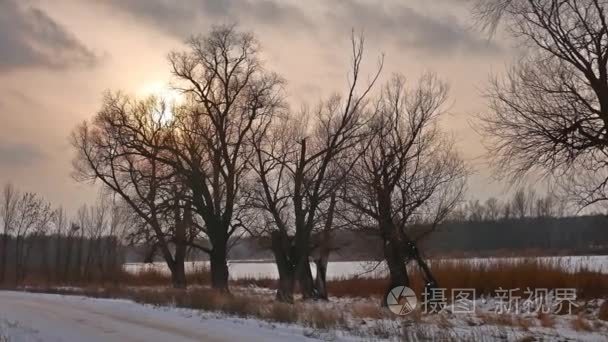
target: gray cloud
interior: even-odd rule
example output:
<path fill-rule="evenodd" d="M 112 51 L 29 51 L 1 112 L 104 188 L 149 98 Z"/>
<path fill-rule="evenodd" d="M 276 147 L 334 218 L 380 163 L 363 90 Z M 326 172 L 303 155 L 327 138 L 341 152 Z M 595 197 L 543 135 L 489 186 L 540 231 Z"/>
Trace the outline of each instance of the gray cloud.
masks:
<path fill-rule="evenodd" d="M 187 37 L 200 29 L 206 18 L 212 22 L 223 21 L 239 21 L 254 25 L 269 25 L 288 34 L 298 33 L 305 29 L 330 35 L 342 34 L 351 28 L 364 29 L 367 35 L 385 42 L 391 42 L 404 49 L 411 49 L 438 56 L 450 55 L 456 52 L 475 54 L 495 54 L 501 51 L 498 45 L 484 38 L 479 32 L 467 29 L 463 19 L 452 13 L 456 7 L 466 11 L 466 0 L 444 0 L 445 5 L 439 5 L 443 10 L 439 13 L 425 14 L 411 6 L 412 3 L 425 3 L 413 1 L 408 5 L 401 1 L 385 2 L 377 2 L 357 0 L 342 0 L 302 2 L 300 6 L 277 0 L 189 0 L 177 1 L 155 0 L 103 0 L 109 4 L 181 38 Z"/>
<path fill-rule="evenodd" d="M 101 0 L 117 8 L 121 9 L 140 19 L 144 20 L 181 38 L 186 38 L 195 33 L 201 26 L 205 18 L 210 18 L 215 21 L 231 22 L 242 21 L 265 25 L 286 25 L 304 27 L 311 27 L 311 23 L 300 9 L 292 5 L 274 0 L 188 0 L 176 1 L 154 0 Z"/>
<path fill-rule="evenodd" d="M 44 153 L 37 147 L 29 144 L 10 142 L 4 141 L 0 141 L 0 168 L 6 168 L 17 167 L 30 166 L 44 159 L 45 157 Z"/>
<path fill-rule="evenodd" d="M 432 14 L 426 14 L 401 2 L 388 2 L 376 3 L 353 0 L 336 0 L 332 2 L 336 8 L 328 13 L 328 21 L 341 26 L 361 26 L 367 34 L 382 39 L 394 42 L 404 48 L 414 49 L 434 55 L 451 55 L 455 52 L 478 54 L 494 54 L 500 52 L 500 47 L 482 36 L 480 32 L 467 28 L 462 19 L 455 14 L 451 13 L 448 6 L 442 11 L 435 10 Z M 451 0 L 451 5 L 465 5 L 464 1 Z"/>
<path fill-rule="evenodd" d="M 43 11 L 33 7 L 25 7 L 13 0 L 0 0 L 0 70 L 14 69 L 24 67 L 38 66 L 50 68 L 63 68 L 76 65 L 85 66 L 93 66 L 98 58 L 84 45 L 61 25 Z"/>

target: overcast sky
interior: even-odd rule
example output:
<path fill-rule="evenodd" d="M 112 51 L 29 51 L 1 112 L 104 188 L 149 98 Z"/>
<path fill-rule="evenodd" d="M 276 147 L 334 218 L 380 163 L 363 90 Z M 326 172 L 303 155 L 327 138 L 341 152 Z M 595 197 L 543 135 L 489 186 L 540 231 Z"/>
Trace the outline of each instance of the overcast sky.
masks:
<path fill-rule="evenodd" d="M 204 34 L 212 24 L 238 23 L 241 28 L 255 32 L 264 49 L 263 56 L 267 67 L 282 74 L 288 82 L 289 99 L 295 107 L 305 103 L 314 104 L 319 98 L 345 89 L 349 64 L 349 40 L 352 28 L 365 34 L 368 72 L 372 72 L 380 54 L 385 54 L 384 79 L 397 71 L 413 81 L 424 71 L 434 71 L 451 84 L 450 115 L 442 123 L 444 128 L 453 134 L 464 157 L 477 171 L 470 181 L 469 196 L 484 199 L 491 196 L 502 196 L 505 186 L 491 179 L 489 168 L 483 160 L 484 151 L 480 138 L 469 125 L 475 114 L 487 109 L 481 93 L 491 73 L 499 73 L 514 57 L 514 44 L 478 32 L 473 25 L 466 0 L 396 0 L 388 1 L 354 0 L 311 1 L 253 0 L 0 0 L 0 183 L 10 181 L 24 190 L 39 192 L 55 204 L 72 209 L 95 198 L 95 192 L 90 185 L 78 184 L 70 178 L 72 153 L 68 138 L 76 123 L 92 117 L 100 106 L 102 92 L 107 89 L 124 91 L 139 96 L 158 91 L 169 79 L 166 57 L 171 50 L 182 49 L 184 40 L 194 34 Z"/>

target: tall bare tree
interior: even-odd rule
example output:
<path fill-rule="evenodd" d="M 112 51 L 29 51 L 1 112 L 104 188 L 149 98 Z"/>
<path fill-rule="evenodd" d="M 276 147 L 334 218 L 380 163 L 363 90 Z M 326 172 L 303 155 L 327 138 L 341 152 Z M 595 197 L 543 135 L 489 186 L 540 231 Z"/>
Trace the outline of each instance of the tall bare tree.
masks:
<path fill-rule="evenodd" d="M 278 300 L 289 302 L 293 301 L 293 292 L 296 281 L 305 299 L 326 297 L 324 286 L 324 272 L 315 287 L 310 266 L 312 242 L 311 237 L 315 229 L 329 230 L 331 226 L 336 192 L 342 184 L 354 161 L 353 155 L 358 153 L 354 148 L 363 138 L 367 103 L 366 99 L 379 76 L 381 65 L 371 79 L 370 83 L 358 89 L 363 52 L 363 38 L 357 39 L 353 35 L 352 46 L 352 72 L 347 93 L 343 97 L 337 95 L 322 103 L 312 112 L 306 109 L 296 115 L 285 118 L 276 118 L 269 134 L 261 135 L 254 140 L 255 156 L 251 164 L 259 180 L 252 190 L 249 204 L 252 208 L 263 211 L 263 230 L 270 235 L 273 250 L 279 273 Z"/>
<path fill-rule="evenodd" d="M 525 174 L 540 172 L 544 174 L 559 177 L 561 182 L 570 181 L 581 204 L 586 205 L 605 200 L 608 181 L 605 170 L 608 159 L 606 154 L 608 122 L 608 23 L 606 19 L 608 3 L 604 0 L 503 0 L 499 1 L 479 0 L 476 7 L 476 13 L 486 27 L 496 28 L 502 21 L 515 39 L 523 43 L 528 49 L 528 55 L 509 69 L 505 77 L 493 79 L 488 95 L 491 110 L 482 117 L 482 129 L 490 142 L 490 153 L 497 163 L 498 169 L 514 180 Z"/>
<path fill-rule="evenodd" d="M 72 143 L 77 153 L 74 163 L 75 177 L 81 181 L 99 181 L 108 189 L 120 197 L 140 221 L 150 237 L 158 247 L 172 275 L 173 287 L 182 288 L 186 286 L 186 281 L 184 265 L 185 246 L 181 237 L 176 235 L 176 229 L 167 223 L 167 216 L 175 202 L 177 177 L 172 168 L 159 160 L 166 151 L 161 148 L 171 136 L 170 128 L 165 120 L 169 106 L 164 102 L 154 98 L 138 101 L 133 100 L 122 94 L 106 94 L 102 109 L 95 117 L 91 124 L 85 122 L 75 129 L 72 136 Z"/>
<path fill-rule="evenodd" d="M 241 188 L 250 173 L 249 159 L 254 155 L 250 141 L 265 133 L 266 128 L 275 111 L 283 108 L 282 87 L 283 81 L 276 74 L 266 71 L 260 59 L 260 47 L 252 33 L 239 31 L 235 26 L 216 26 L 206 35 L 192 38 L 189 51 L 180 53 L 174 52 L 168 57 L 176 80 L 175 86 L 185 94 L 187 102 L 174 112 L 172 141 L 164 146 L 170 157 L 158 159 L 171 166 L 180 177 L 188 190 L 186 194 L 201 222 L 200 229 L 210 244 L 199 248 L 209 254 L 213 288 L 228 291 L 228 269 L 226 260 L 229 241 L 241 226 L 238 216 L 241 199 Z"/>
<path fill-rule="evenodd" d="M 350 172 L 341 197 L 350 209 L 341 216 L 355 227 L 379 236 L 383 244 L 384 255 L 390 274 L 389 290 L 397 286 L 409 286 L 406 264 L 409 260 L 416 259 L 427 275 L 429 282 L 435 282 L 417 250 L 415 241 L 429 232 L 446 217 L 458 202 L 463 194 L 467 172 L 463 162 L 454 151 L 452 142 L 442 134 L 436 123 L 443 112 L 443 106 L 447 98 L 448 86 L 432 74 L 425 74 L 414 88 L 408 88 L 403 77 L 395 76 L 384 88 L 375 105 L 375 114 L 369 125 L 371 135 L 357 146 L 365 153 L 357 161 Z M 409 229 L 417 223 L 426 223 L 430 228 L 413 235 Z"/>

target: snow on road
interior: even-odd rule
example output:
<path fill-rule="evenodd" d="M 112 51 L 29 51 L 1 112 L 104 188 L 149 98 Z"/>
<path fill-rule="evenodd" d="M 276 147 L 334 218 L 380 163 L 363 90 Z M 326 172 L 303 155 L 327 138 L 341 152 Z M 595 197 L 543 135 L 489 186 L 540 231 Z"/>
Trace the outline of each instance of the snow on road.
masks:
<path fill-rule="evenodd" d="M 143 342 L 162 341 L 206 341 L 211 342 L 234 341 L 310 341 L 298 329 L 285 326 L 275 326 L 251 319 L 232 320 L 228 318 L 199 316 L 194 311 L 171 308 L 159 309 L 125 300 L 94 299 L 76 296 L 68 296 L 5 291 L 0 291 L 0 339 L 8 337 L 11 342 L 28 342 L 32 341 L 57 342 L 85 341 L 89 342 L 104 341 L 139 341 Z"/>

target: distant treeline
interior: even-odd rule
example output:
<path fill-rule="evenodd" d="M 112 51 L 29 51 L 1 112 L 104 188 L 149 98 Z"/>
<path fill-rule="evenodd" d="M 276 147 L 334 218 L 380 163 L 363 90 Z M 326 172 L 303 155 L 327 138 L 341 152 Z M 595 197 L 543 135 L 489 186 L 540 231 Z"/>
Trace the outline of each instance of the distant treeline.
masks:
<path fill-rule="evenodd" d="M 608 254 L 608 220 L 605 216 L 557 217 L 528 217 L 519 219 L 506 219 L 495 221 L 480 221 L 450 222 L 443 224 L 440 228 L 421 243 L 422 250 L 431 255 L 451 255 L 490 256 L 494 255 L 530 253 L 537 252 L 544 255 L 565 254 Z"/>
<path fill-rule="evenodd" d="M 419 241 L 419 247 L 423 254 L 430 257 L 487 256 L 547 255 L 608 254 L 608 217 L 598 215 L 596 216 L 564 217 L 531 217 L 476 221 L 450 221 L 440 225 L 435 231 Z M 380 259 L 382 255 L 381 239 L 361 232 L 345 231 L 337 231 L 334 237 L 334 244 L 337 250 L 332 255 L 332 260 L 357 260 Z M 232 248 L 230 255 L 231 259 L 271 259 L 273 255 L 254 240 L 246 239 Z"/>
<path fill-rule="evenodd" d="M 120 275 L 125 258 L 125 249 L 115 237 L 106 236 L 95 238 L 89 238 L 72 235 L 30 235 L 18 239 L 14 236 L 0 234 L 2 245 L 0 253 L 0 284 L 23 284 L 30 280 L 36 283 L 70 283 L 104 281 L 110 281 L 116 276 Z"/>
<path fill-rule="evenodd" d="M 7 183 L 0 194 L 0 285 L 22 285 L 33 279 L 35 282 L 74 283 L 96 281 L 110 281 L 120 275 L 124 258 L 125 228 L 132 225 L 124 208 L 106 196 L 93 206 L 82 206 L 71 219 L 61 207 L 55 208 L 41 196 L 35 193 L 21 191 Z"/>

